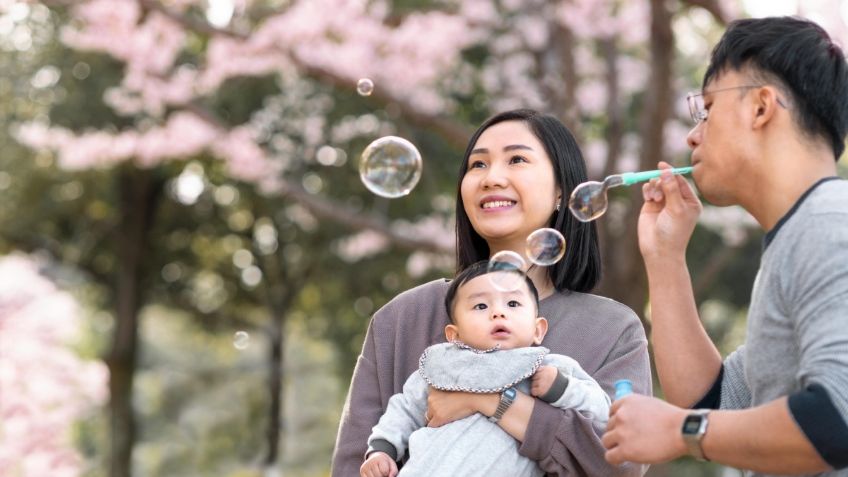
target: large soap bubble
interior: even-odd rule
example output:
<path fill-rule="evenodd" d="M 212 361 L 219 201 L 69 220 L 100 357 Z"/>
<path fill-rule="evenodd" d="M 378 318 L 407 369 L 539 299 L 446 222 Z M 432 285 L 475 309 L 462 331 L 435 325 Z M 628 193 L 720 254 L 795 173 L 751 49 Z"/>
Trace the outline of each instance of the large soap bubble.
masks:
<path fill-rule="evenodd" d="M 416 147 L 406 139 L 394 136 L 386 136 L 373 141 L 363 152 L 359 168 L 361 180 L 370 191 L 380 196 L 388 198 L 397 198 L 408 194 L 416 185 L 421 177 L 422 167 L 422 158 Z"/>
<path fill-rule="evenodd" d="M 564 255 L 566 250 L 566 242 L 563 236 L 558 230 L 551 228 L 542 228 L 535 231 L 528 236 L 526 243 L 526 255 L 531 262 L 537 265 L 544 266 L 549 266 L 554 264 L 560 260 Z"/>

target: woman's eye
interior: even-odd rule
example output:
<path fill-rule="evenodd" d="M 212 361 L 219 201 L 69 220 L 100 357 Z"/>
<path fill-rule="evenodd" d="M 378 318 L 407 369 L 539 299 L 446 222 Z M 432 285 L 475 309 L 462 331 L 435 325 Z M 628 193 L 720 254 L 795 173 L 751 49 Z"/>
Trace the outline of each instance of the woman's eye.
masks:
<path fill-rule="evenodd" d="M 471 169 L 477 168 L 481 168 L 485 167 L 485 163 L 482 161 L 478 161 L 480 160 L 476 161 L 473 161 L 470 163 L 468 168 Z"/>
<path fill-rule="evenodd" d="M 474 310 L 484 310 L 488 307 L 486 305 L 482 303 L 479 303 L 475 305 L 473 307 Z"/>
<path fill-rule="evenodd" d="M 509 162 L 512 164 L 513 163 L 523 162 L 527 162 L 527 159 L 522 156 L 520 156 L 516 155 L 511 157 Z"/>

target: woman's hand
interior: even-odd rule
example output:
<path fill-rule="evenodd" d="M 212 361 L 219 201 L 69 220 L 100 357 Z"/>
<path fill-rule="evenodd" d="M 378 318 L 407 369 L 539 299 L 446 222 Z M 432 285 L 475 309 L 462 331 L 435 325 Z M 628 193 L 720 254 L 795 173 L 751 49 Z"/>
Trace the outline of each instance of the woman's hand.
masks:
<path fill-rule="evenodd" d="M 428 398 L 428 409 L 426 415 L 428 427 L 438 427 L 469 416 L 482 410 L 488 401 L 489 405 L 493 399 L 495 408 L 500 397 L 496 394 L 481 394 L 453 391 L 443 391 L 430 387 Z"/>

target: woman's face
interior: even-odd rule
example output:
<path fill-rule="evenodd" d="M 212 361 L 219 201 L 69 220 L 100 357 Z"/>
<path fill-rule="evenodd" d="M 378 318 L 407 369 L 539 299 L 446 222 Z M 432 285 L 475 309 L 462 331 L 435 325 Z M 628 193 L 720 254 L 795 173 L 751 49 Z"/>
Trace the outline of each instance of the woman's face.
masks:
<path fill-rule="evenodd" d="M 506 121 L 491 126 L 480 135 L 468 160 L 468 167 L 461 183 L 460 191 L 465 210 L 475 231 L 486 240 L 492 253 L 506 249 L 511 249 L 523 254 L 523 243 L 531 232 L 547 226 L 561 195 L 555 180 L 553 166 L 542 144 L 523 121 Z"/>

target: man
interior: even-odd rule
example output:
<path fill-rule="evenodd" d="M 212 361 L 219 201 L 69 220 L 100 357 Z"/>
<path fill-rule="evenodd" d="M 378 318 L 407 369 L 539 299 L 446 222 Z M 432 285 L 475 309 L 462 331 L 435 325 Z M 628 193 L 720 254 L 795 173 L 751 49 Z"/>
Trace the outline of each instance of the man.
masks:
<path fill-rule="evenodd" d="M 843 152 L 848 118 L 848 75 L 844 54 L 818 25 L 803 19 L 784 17 L 733 21 L 714 50 L 699 94 L 688 97 L 696 126 L 689 134 L 694 180 L 702 195 L 714 205 L 742 205 L 766 232 L 760 268 L 751 296 L 746 343 L 723 361 L 699 321 L 684 253 L 702 206 L 685 180 L 669 173 L 642 188 L 645 201 L 639 220 L 639 244 L 648 273 L 656 366 L 668 403 L 647 396 L 631 395 L 614 403 L 604 442 L 607 460 L 615 464 L 627 461 L 657 464 L 686 454 L 749 470 L 749 475 L 794 474 L 848 476 L 848 182 L 837 178 L 836 161 Z"/>

